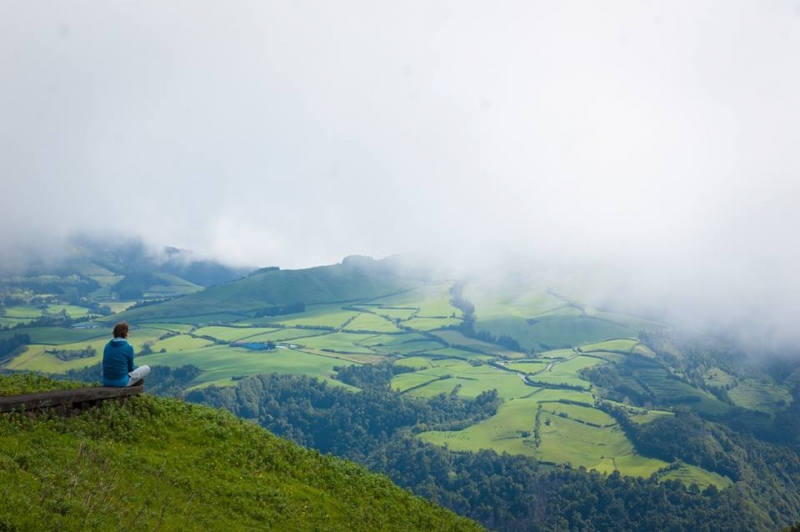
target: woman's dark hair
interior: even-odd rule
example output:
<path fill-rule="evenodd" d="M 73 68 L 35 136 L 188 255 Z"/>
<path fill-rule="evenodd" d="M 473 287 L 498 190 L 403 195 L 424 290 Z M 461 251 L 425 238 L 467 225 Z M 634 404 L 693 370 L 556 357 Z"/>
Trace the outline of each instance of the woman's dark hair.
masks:
<path fill-rule="evenodd" d="M 127 338 L 129 330 L 129 324 L 125 321 L 116 324 L 113 330 L 113 336 L 116 338 Z"/>

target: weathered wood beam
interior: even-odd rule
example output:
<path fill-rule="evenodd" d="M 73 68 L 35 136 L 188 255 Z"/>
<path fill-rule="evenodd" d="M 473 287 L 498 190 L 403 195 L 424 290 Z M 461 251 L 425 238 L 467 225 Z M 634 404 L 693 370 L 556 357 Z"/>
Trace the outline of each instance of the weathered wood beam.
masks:
<path fill-rule="evenodd" d="M 0 413 L 15 411 L 25 411 L 36 410 L 45 408 L 81 406 L 83 404 L 92 404 L 102 401 L 113 399 L 119 399 L 143 393 L 144 389 L 143 385 L 127 387 L 89 387 L 36 393 L 5 397 L 0 397 Z"/>

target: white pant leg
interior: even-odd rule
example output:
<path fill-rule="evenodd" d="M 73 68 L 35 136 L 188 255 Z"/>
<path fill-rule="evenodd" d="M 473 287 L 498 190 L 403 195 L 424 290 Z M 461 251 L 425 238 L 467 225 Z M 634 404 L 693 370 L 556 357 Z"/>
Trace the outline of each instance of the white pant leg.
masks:
<path fill-rule="evenodd" d="M 149 375 L 150 371 L 151 371 L 149 365 L 144 365 L 139 367 L 133 371 L 129 373 L 130 379 L 128 386 L 132 385 Z"/>

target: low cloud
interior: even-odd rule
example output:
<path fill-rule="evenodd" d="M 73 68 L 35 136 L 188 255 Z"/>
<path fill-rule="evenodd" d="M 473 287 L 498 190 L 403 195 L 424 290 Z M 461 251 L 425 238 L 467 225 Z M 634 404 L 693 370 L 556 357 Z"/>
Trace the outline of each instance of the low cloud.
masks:
<path fill-rule="evenodd" d="M 154 247 L 172 245 L 240 264 L 303 267 L 334 262 L 353 252 L 379 257 L 415 249 L 433 249 L 461 265 L 523 256 L 605 270 L 637 300 L 704 323 L 746 324 L 755 315 L 761 329 L 789 338 L 799 309 L 797 258 L 800 108 L 795 88 L 800 85 L 800 8 L 796 2 L 713 2 L 689 6 L 665 2 L 578 4 L 543 2 L 461 3 L 414 2 L 382 7 L 368 2 L 213 5 L 187 2 L 92 5 L 68 1 L 53 5 L 36 2 L 4 2 L 0 7 L 0 213 L 0 251 L 4 265 L 20 264 L 35 254 L 59 255 L 72 233 L 137 234 Z"/>

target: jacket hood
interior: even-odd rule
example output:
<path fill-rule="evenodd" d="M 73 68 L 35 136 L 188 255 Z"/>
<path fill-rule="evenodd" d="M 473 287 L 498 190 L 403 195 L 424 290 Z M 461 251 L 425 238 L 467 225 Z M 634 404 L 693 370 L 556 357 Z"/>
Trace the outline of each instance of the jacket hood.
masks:
<path fill-rule="evenodd" d="M 115 338 L 111 341 L 111 345 L 115 347 L 121 346 L 126 344 L 127 340 L 123 338 Z"/>

